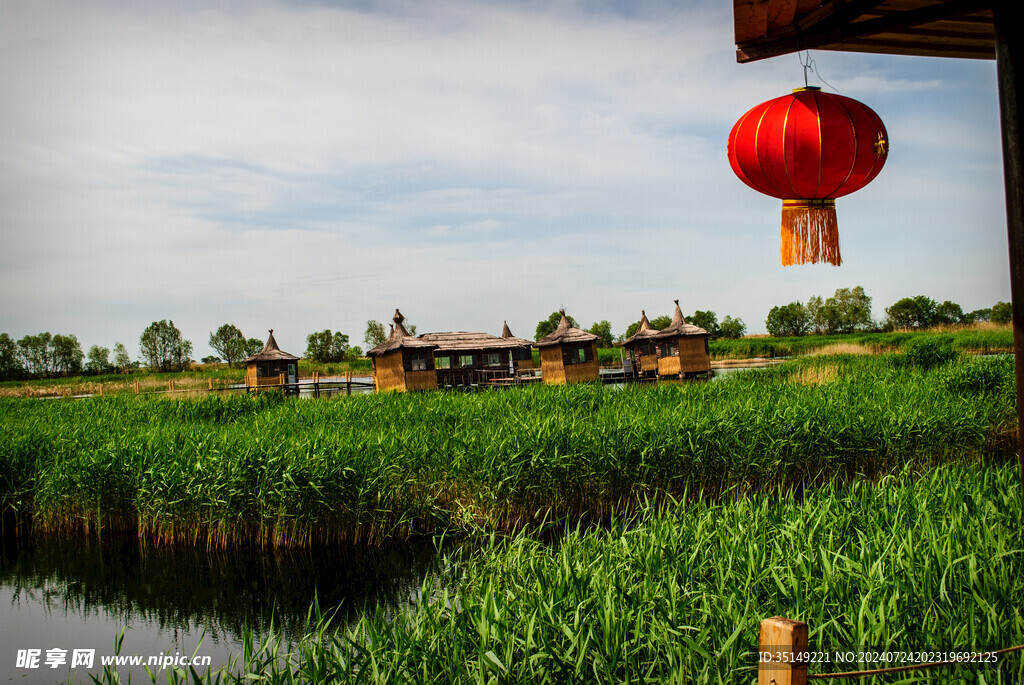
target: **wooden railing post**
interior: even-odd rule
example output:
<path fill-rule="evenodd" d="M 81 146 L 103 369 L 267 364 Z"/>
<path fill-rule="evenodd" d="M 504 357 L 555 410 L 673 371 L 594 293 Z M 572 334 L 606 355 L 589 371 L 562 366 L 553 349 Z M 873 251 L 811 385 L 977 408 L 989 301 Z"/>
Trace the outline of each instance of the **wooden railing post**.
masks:
<path fill-rule="evenodd" d="M 807 663 L 802 657 L 808 651 L 808 624 L 777 616 L 760 622 L 758 685 L 807 685 Z"/>

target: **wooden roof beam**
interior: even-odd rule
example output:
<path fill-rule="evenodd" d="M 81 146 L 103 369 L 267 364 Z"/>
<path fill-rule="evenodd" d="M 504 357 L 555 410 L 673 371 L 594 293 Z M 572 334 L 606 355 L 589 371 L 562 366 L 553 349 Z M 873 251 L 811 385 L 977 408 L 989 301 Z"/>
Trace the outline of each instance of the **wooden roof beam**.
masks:
<path fill-rule="evenodd" d="M 849 44 L 859 39 L 957 16 L 992 9 L 993 0 L 953 0 L 912 10 L 863 21 L 852 21 L 881 3 L 872 1 L 864 3 L 849 3 L 841 10 L 832 5 L 823 7 L 801 19 L 788 30 L 738 45 L 737 60 L 742 63 L 838 43 Z"/>

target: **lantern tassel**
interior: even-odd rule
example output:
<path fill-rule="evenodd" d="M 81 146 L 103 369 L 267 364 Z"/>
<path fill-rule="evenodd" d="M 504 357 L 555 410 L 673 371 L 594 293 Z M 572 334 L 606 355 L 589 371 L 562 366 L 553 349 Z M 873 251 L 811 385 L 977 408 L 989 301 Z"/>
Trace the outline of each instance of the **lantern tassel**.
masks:
<path fill-rule="evenodd" d="M 783 200 L 781 235 L 781 263 L 785 266 L 796 264 L 827 262 L 838 267 L 842 262 L 839 246 L 839 238 L 835 205 L 835 201 L 831 199 L 814 199 L 810 200 Z"/>

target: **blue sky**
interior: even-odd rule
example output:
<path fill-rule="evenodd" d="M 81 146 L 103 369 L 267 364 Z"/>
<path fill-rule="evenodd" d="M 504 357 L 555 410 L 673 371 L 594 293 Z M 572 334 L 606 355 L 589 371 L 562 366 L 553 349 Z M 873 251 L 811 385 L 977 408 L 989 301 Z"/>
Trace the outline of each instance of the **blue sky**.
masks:
<path fill-rule="evenodd" d="M 677 297 L 686 313 L 702 308 L 744 319 L 750 332 L 761 332 L 770 307 L 861 284 L 872 297 L 875 318 L 900 297 L 921 294 L 976 309 L 1010 298 L 994 62 L 812 52 L 819 73 L 832 87 L 875 108 L 888 128 L 892 148 L 885 169 L 870 186 L 837 202 L 844 264 L 782 268 L 778 256 L 780 202 L 755 193 L 732 175 L 724 151 L 731 126 L 747 109 L 804 83 L 797 55 L 739 66 L 733 52 L 731 2 L 499 2 L 442 0 L 435 2 L 0 2 L 0 223 L 4 247 L 0 255 L 0 330 L 17 337 L 46 330 L 77 335 L 84 347 L 122 342 L 136 355 L 139 335 L 152 320 L 171 318 L 204 357 L 210 332 L 227 321 L 262 339 L 270 327 L 284 349 L 302 354 L 307 333 L 328 328 L 345 332 L 360 345 L 367 318 L 388 321 L 396 306 L 422 331 L 479 330 L 498 334 L 506 318 L 515 334 L 531 338 L 537 322 L 562 305 L 585 326 L 607 318 L 619 334 L 646 309 L 650 316 L 669 313 Z"/>

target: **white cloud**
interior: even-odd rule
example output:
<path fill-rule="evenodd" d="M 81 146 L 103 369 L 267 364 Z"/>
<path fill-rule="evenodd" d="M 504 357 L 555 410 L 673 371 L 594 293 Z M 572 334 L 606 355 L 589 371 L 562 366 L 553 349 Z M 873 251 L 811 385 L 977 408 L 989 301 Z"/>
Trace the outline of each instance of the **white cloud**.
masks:
<path fill-rule="evenodd" d="M 49 329 L 77 332 L 84 343 L 132 342 L 152 319 L 173 317 L 202 355 L 206 336 L 225 320 L 237 322 L 250 336 L 273 325 L 284 347 L 301 352 L 306 332 L 331 326 L 359 338 L 367 318 L 384 319 L 397 305 L 426 327 L 497 330 L 504 318 L 523 336 L 560 303 L 575 309 L 581 322 L 609 318 L 618 329 L 676 296 L 696 307 L 741 316 L 757 331 L 769 307 L 843 286 L 938 288 L 931 262 L 899 280 L 884 269 L 861 269 L 780 271 L 775 260 L 778 209 L 733 178 L 725 160 L 725 138 L 735 118 L 762 100 L 784 94 L 803 74 L 795 57 L 737 66 L 727 3 L 648 2 L 631 18 L 573 3 L 516 5 L 452 0 L 434 3 L 368 3 L 369 9 L 267 2 L 217 5 L 41 2 L 7 5 L 0 31 L 0 85 L 6 96 L 0 115 L 0 218 L 4 241 L 0 329 L 16 335 Z M 998 166 L 998 140 L 991 142 L 995 84 L 976 83 L 989 67 L 959 66 L 951 75 L 916 60 L 905 73 L 889 58 L 816 54 L 821 72 L 847 94 L 881 101 L 895 150 L 914 151 L 914 159 L 893 155 L 879 182 L 921 204 L 901 204 L 900 211 L 933 217 L 940 234 L 972 217 L 998 218 L 978 208 L 1001 203 L 1001 191 L 933 163 L 936 155 L 952 168 Z M 973 262 L 988 274 L 959 298 L 971 308 L 999 298 L 1005 246 L 986 238 Z M 954 108 L 955 136 L 945 113 L 968 79 L 973 79 L 978 102 Z M 861 218 L 883 233 L 899 216 L 870 217 Z M 962 198 L 962 207 L 941 204 L 950 195 Z M 949 211 L 927 213 L 932 198 Z"/>

